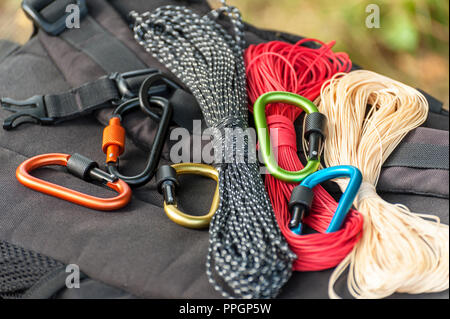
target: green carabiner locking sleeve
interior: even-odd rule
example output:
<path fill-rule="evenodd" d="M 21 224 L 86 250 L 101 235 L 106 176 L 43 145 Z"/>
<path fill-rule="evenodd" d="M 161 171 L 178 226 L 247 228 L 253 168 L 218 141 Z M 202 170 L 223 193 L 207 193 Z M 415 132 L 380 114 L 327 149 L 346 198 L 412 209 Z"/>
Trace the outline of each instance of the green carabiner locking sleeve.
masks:
<path fill-rule="evenodd" d="M 262 156 L 267 168 L 271 175 L 280 180 L 287 182 L 299 182 L 317 170 L 320 164 L 320 151 L 325 132 L 326 117 L 318 111 L 317 107 L 309 100 L 299 95 L 293 93 L 276 91 L 266 93 L 262 95 L 255 101 L 253 109 L 255 124 L 261 152 Z M 269 131 L 265 113 L 266 105 L 271 103 L 286 103 L 301 108 L 308 114 L 305 123 L 304 138 L 309 140 L 309 151 L 307 164 L 301 171 L 288 171 L 279 167 L 272 150 Z"/>

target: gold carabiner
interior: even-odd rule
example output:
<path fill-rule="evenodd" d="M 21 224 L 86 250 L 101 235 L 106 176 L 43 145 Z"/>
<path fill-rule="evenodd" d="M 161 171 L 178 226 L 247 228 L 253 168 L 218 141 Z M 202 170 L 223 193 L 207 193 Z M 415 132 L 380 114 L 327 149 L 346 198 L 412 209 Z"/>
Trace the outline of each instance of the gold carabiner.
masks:
<path fill-rule="evenodd" d="M 178 163 L 180 164 L 166 165 L 162 166 L 158 169 L 157 176 L 158 189 L 164 196 L 164 210 L 168 217 L 174 222 L 180 225 L 188 228 L 199 229 L 208 227 L 211 220 L 214 214 L 217 210 L 219 206 L 219 190 L 218 181 L 219 175 L 217 170 L 213 166 L 197 163 Z M 210 209 L 207 215 L 199 216 L 195 216 L 184 213 L 178 209 L 174 193 L 175 186 L 179 186 L 177 176 L 184 174 L 201 175 L 215 180 L 217 184 Z"/>

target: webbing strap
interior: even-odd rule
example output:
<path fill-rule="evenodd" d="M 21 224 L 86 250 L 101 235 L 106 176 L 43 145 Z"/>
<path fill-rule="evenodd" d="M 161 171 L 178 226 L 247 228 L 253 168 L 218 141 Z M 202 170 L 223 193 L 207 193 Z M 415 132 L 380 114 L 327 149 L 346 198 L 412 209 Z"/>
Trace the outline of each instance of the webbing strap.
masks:
<path fill-rule="evenodd" d="M 71 29 L 62 33 L 60 37 L 77 49 L 83 52 L 90 57 L 106 72 L 125 72 L 131 70 L 143 69 L 147 67 L 144 63 L 140 61 L 136 55 L 121 42 L 102 27 L 92 18 L 89 16 L 83 20 L 79 29 Z"/>
<path fill-rule="evenodd" d="M 449 170 L 449 147 L 444 145 L 439 145 L 415 143 L 401 143 L 389 157 L 382 167 L 407 167 L 416 168 Z"/>
<path fill-rule="evenodd" d="M 50 273 L 64 266 L 61 262 L 32 250 L 29 250 L 2 240 L 0 240 L 0 298 L 20 298 L 32 287 L 40 280 Z"/>
<path fill-rule="evenodd" d="M 74 115 L 78 116 L 91 111 L 115 100 L 119 100 L 120 96 L 115 81 L 114 81 L 107 77 L 102 77 L 96 81 L 89 83 L 78 88 L 73 89 L 65 93 L 52 95 L 46 95 L 44 98 L 47 116 L 53 118 L 57 118 L 61 120 L 70 118 Z"/>
<path fill-rule="evenodd" d="M 20 101 L 8 98 L 0 98 L 0 106 L 9 111 L 14 113 L 4 120 L 3 128 L 7 130 L 13 129 L 22 123 L 55 124 L 89 114 L 96 110 L 115 105 L 131 98 L 136 97 L 143 81 L 152 74 L 158 73 L 158 69 L 145 69 L 121 73 L 114 73 L 110 75 L 101 77 L 95 81 L 87 83 L 81 86 L 59 94 L 41 95 L 34 96 L 26 100 Z M 166 83 L 162 82 L 154 84 L 148 91 L 149 95 L 162 96 L 169 100 L 177 115 L 173 117 L 173 121 L 180 126 L 192 131 L 193 120 L 202 119 L 201 111 L 193 95 L 180 88 L 171 87 Z"/>

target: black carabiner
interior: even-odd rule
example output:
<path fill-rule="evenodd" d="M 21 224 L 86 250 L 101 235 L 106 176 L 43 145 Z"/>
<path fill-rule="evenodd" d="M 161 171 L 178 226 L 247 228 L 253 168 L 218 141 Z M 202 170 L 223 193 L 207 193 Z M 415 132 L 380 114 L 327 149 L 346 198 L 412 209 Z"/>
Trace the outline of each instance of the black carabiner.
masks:
<path fill-rule="evenodd" d="M 164 75 L 157 73 L 147 78 L 143 83 L 139 92 L 139 98 L 135 98 L 125 102 L 118 106 L 114 112 L 108 126 L 104 129 L 103 136 L 103 143 L 102 148 L 107 157 L 106 161 L 108 170 L 111 174 L 124 181 L 133 187 L 138 187 L 143 185 L 150 181 L 154 176 L 160 160 L 161 154 L 168 131 L 173 111 L 171 105 L 167 99 L 160 97 L 150 97 L 148 90 L 155 82 L 161 79 Z M 124 152 L 125 138 L 125 131 L 121 124 L 123 114 L 127 112 L 135 109 L 139 106 L 144 113 L 159 123 L 158 129 L 150 152 L 148 158 L 146 166 L 142 172 L 134 176 L 125 176 L 119 172 L 119 156 Z M 152 111 L 152 106 L 156 106 L 160 108 L 162 112 L 158 114 Z"/>

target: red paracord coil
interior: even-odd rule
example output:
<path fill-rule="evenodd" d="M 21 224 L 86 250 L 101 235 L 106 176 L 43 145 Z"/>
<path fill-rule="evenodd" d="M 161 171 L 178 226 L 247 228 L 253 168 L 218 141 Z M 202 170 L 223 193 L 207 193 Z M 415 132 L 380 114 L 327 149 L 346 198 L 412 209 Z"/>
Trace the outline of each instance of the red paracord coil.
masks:
<path fill-rule="evenodd" d="M 293 45 L 285 42 L 276 41 L 250 46 L 245 53 L 245 59 L 247 78 L 247 86 L 250 103 L 250 109 L 257 98 L 264 93 L 272 91 L 284 91 L 296 93 L 314 101 L 319 95 L 322 84 L 338 72 L 350 72 L 352 65 L 351 61 L 346 53 L 334 53 L 331 49 L 335 42 L 326 43 L 313 39 L 304 39 Z M 293 269 L 299 271 L 316 271 L 334 267 L 345 258 L 362 235 L 363 218 L 361 214 L 354 210 L 349 212 L 341 229 L 333 233 L 325 233 L 338 204 L 333 198 L 320 184 L 314 188 L 314 200 L 310 214 L 305 218 L 304 223 L 318 232 L 299 236 L 293 233 L 288 226 L 291 214 L 288 209 L 288 203 L 293 189 L 297 184 L 284 182 L 276 179 L 268 173 L 265 177 L 265 183 L 280 229 L 287 240 L 291 249 L 298 257 L 294 262 Z M 278 164 L 281 168 L 291 171 L 301 170 L 304 166 L 299 159 L 297 153 L 297 145 L 294 121 L 301 114 L 302 110 L 296 107 L 280 103 L 275 103 L 267 106 L 266 113 L 269 129 L 273 132 L 277 129 L 277 140 L 272 139 L 273 147 L 277 149 Z M 315 49 L 304 46 L 305 42 L 313 42 L 317 43 L 321 46 Z"/>

